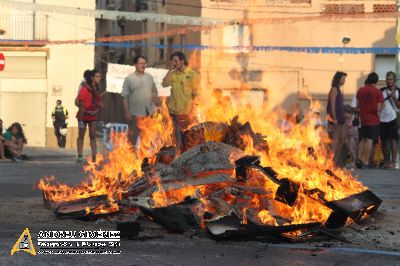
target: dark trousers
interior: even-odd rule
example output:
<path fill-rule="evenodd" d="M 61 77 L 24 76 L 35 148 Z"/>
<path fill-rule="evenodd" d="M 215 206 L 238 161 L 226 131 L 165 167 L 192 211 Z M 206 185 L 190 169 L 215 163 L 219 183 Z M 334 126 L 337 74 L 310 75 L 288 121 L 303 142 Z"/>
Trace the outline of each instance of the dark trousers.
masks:
<path fill-rule="evenodd" d="M 176 151 L 181 152 L 183 148 L 184 143 L 183 136 L 183 131 L 187 129 L 192 124 L 193 120 L 190 115 L 186 115 L 182 114 L 183 115 L 170 114 L 173 120 L 174 124 L 174 133 L 176 141 Z"/>
<path fill-rule="evenodd" d="M 131 120 L 128 124 L 129 132 L 128 136 L 131 144 L 135 147 L 136 144 L 139 136 L 140 134 L 140 130 L 138 126 L 138 121 L 140 118 L 136 116 L 132 116 L 132 122 Z"/>
<path fill-rule="evenodd" d="M 60 132 L 60 131 L 62 128 L 66 128 L 66 126 L 65 122 L 61 122 L 57 123 L 57 122 L 53 124 L 54 128 L 55 135 L 57 139 L 57 143 L 60 148 L 65 148 L 66 142 L 66 134 L 64 137 Z"/>

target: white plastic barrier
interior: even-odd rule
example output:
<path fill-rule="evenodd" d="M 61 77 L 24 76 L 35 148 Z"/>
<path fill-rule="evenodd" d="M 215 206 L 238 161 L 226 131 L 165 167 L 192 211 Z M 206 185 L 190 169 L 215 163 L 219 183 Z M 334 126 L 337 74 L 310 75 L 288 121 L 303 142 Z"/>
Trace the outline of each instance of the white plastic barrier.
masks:
<path fill-rule="evenodd" d="M 117 133 L 122 133 L 128 130 L 128 124 L 116 123 L 107 123 L 103 128 L 103 135 L 102 137 L 103 143 L 110 152 L 113 148 L 113 145 L 112 140 L 110 137 L 112 134 Z"/>

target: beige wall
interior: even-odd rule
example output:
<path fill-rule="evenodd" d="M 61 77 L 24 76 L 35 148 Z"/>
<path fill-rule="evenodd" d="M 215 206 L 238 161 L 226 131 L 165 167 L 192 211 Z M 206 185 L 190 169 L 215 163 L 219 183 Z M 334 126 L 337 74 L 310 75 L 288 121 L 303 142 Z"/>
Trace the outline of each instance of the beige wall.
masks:
<path fill-rule="evenodd" d="M 46 142 L 45 122 L 46 120 L 47 82 L 46 78 L 47 76 L 46 69 L 47 51 L 40 48 L 27 51 L 15 51 L 3 47 L 1 52 L 5 55 L 6 61 L 6 66 L 3 72 L 0 72 L 0 116 L 4 122 L 4 127 L 7 127 L 14 122 L 18 122 L 22 124 L 29 145 L 34 146 L 45 146 Z"/>
<path fill-rule="evenodd" d="M 2 49 L 10 51 L 3 52 L 6 56 L 6 70 L 0 74 L 0 117 L 4 118 L 6 125 L 17 119 L 25 124 L 27 136 L 30 145 L 37 146 L 54 146 L 54 142 L 46 140 L 54 135 L 49 136 L 49 131 L 52 127 L 51 113 L 57 99 L 61 99 L 70 113 L 69 127 L 76 127 L 77 123 L 75 117 L 76 109 L 74 102 L 79 84 L 86 69 L 94 69 L 94 47 L 81 44 L 54 44 L 45 46 L 45 50 L 30 48 L 25 49 L 12 47 L 0 47 L 0 53 Z M 66 14 L 36 12 L 48 16 L 48 40 L 52 41 L 61 40 L 78 40 L 85 39 L 94 40 L 95 34 L 95 21 L 94 17 L 78 16 Z M 95 9 L 95 1 L 63 0 L 58 0 L 56 5 L 62 6 L 77 7 Z M 74 134 L 68 134 L 68 147 L 75 147 Z M 18 112 L 12 111 L 11 106 L 15 99 L 21 99 L 17 103 Z M 56 4 L 52 0 L 35 0 L 39 4 Z M 18 57 L 8 69 L 8 57 L 10 56 Z M 14 13 L 6 9 L 0 9 L 0 13 Z"/>
<path fill-rule="evenodd" d="M 265 52 L 229 53 L 225 51 L 213 52 L 201 51 L 202 81 L 203 88 L 234 87 L 259 87 L 267 89 L 271 108 L 282 104 L 287 108 L 297 101 L 301 101 L 300 91 L 307 91 L 315 97 L 324 101 L 329 90 L 332 77 L 337 70 L 348 72 L 348 77 L 344 89 L 347 98 L 351 97 L 359 86 L 363 84 L 367 74 L 374 70 L 374 55 L 368 54 L 359 54 L 355 55 L 290 53 L 286 52 Z M 395 19 L 391 18 L 382 19 L 342 19 L 334 21 L 322 21 L 316 20 L 303 22 L 272 24 L 256 24 L 252 26 L 252 35 L 253 45 L 264 46 L 311 46 L 342 47 L 342 36 L 351 36 L 351 41 L 346 47 L 395 47 Z M 217 1 L 203 0 L 202 17 L 217 17 L 222 19 L 245 18 L 286 17 L 319 15 L 324 4 L 341 3 L 357 4 L 365 3 L 365 12 L 372 12 L 372 5 L 378 1 L 312 1 L 312 4 L 283 4 L 275 6 L 265 6 L 265 1 L 252 1 L 254 5 L 248 4 Z M 223 29 L 215 29 L 209 32 L 201 32 L 201 44 L 223 46 Z M 248 80 L 246 75 L 241 75 L 242 71 L 255 73 L 258 71 L 262 72 L 262 78 L 256 76 Z M 379 4 L 394 4 L 396 1 L 379 1 Z M 236 8 L 242 8 L 246 6 L 248 11 L 231 11 Z"/>

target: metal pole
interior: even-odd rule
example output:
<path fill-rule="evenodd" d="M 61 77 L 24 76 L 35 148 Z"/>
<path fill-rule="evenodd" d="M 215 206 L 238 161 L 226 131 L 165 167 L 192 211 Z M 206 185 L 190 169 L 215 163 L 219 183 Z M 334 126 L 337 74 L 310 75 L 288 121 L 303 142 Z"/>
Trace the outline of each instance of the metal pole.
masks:
<path fill-rule="evenodd" d="M 33 21 L 32 26 L 33 24 L 33 32 L 32 36 L 33 34 L 32 38 L 33 36 L 32 40 L 36 40 L 36 35 L 35 37 L 36 33 L 36 13 L 37 12 L 33 11 L 33 15 L 32 17 Z M 31 1 L 34 3 L 32 4 L 36 4 L 36 0 Z"/>
<path fill-rule="evenodd" d="M 396 75 L 397 77 L 396 84 L 399 88 L 400 86 L 400 55 L 398 50 L 396 54 Z M 400 49 L 399 36 L 399 26 L 400 28 L 399 21 L 399 17 L 397 17 L 396 22 L 396 42 L 398 49 L 399 49 Z M 400 12 L 400 0 L 397 0 L 396 3 L 397 7 L 397 11 Z"/>

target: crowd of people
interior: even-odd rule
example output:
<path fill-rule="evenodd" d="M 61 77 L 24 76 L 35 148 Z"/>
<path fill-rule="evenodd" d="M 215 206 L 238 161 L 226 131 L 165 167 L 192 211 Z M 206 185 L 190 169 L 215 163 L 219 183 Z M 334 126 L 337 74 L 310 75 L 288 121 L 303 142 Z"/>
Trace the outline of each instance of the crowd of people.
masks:
<path fill-rule="evenodd" d="M 189 68 L 185 54 L 181 52 L 175 52 L 170 56 L 171 63 L 170 68 L 162 82 L 163 87 L 171 86 L 171 94 L 167 100 L 167 104 L 169 111 L 174 123 L 174 134 L 176 138 L 176 149 L 180 150 L 182 143 L 182 131 L 188 127 L 195 119 L 195 107 L 199 90 L 199 81 L 196 72 Z M 147 61 L 145 57 L 138 55 L 133 60 L 135 71 L 124 79 L 121 95 L 123 98 L 123 107 L 125 120 L 128 125 L 128 134 L 130 141 L 134 147 L 137 143 L 139 138 L 140 132 L 138 125 L 141 119 L 153 115 L 161 105 L 161 100 L 158 94 L 153 76 L 145 72 Z M 101 80 L 101 74 L 96 70 L 87 70 L 84 74 L 84 81 L 80 84 L 80 88 L 75 103 L 79 109 L 76 116 L 78 120 L 79 135 L 77 141 L 78 162 L 83 161 L 82 152 L 83 148 L 83 144 L 86 128 L 89 128 L 90 145 L 92 154 L 92 161 L 96 160 L 97 149 L 95 136 L 97 119 L 103 106 L 101 96 L 102 92 L 99 88 L 99 84 Z"/>
<path fill-rule="evenodd" d="M 333 160 L 338 167 L 344 167 L 350 160 L 357 168 L 374 167 L 379 166 L 386 169 L 393 169 L 397 160 L 400 116 L 400 90 L 396 85 L 396 74 L 391 71 L 386 74 L 386 86 L 378 89 L 379 76 L 373 72 L 369 74 L 363 87 L 359 88 L 350 105 L 344 105 L 343 85 L 346 81 L 347 74 L 338 70 L 333 77 L 327 103 L 327 126 L 331 139 L 331 149 L 334 156 Z M 171 64 L 169 70 L 163 79 L 162 86 L 171 86 L 171 93 L 167 100 L 167 106 L 174 123 L 174 133 L 176 140 L 176 148 L 179 153 L 182 143 L 182 131 L 196 120 L 195 109 L 197 104 L 199 91 L 199 82 L 197 73 L 189 68 L 185 55 L 181 52 L 175 52 L 170 56 Z M 153 115 L 159 108 L 161 104 L 153 77 L 145 71 L 147 62 L 145 56 L 136 56 L 133 62 L 136 71 L 126 77 L 123 83 L 122 90 L 124 116 L 127 123 L 130 141 L 135 147 L 140 137 L 140 131 L 138 125 L 143 118 Z M 97 150 L 96 141 L 96 130 L 98 117 L 103 107 L 102 96 L 104 92 L 99 86 L 102 77 L 98 70 L 85 70 L 75 101 L 78 110 L 76 117 L 78 121 L 77 155 L 77 162 L 83 162 L 83 151 L 84 137 L 88 127 L 92 159 L 96 161 Z M 0 118 L 0 160 L 20 160 L 24 158 L 23 151 L 23 145 L 27 143 L 22 127 L 19 123 L 13 123 L 7 130 L 3 131 L 3 122 Z M 55 134 L 59 147 L 65 148 L 68 113 L 61 100 L 57 100 L 52 116 Z M 316 111 L 314 115 L 319 127 L 324 126 L 320 112 Z M 286 131 L 290 130 L 290 117 L 280 126 Z M 298 123 L 303 117 L 300 112 L 293 123 Z M 376 158 L 381 152 L 383 159 L 378 164 Z"/>
<path fill-rule="evenodd" d="M 351 160 L 357 168 L 374 168 L 378 167 L 386 169 L 394 169 L 396 163 L 398 151 L 399 126 L 400 96 L 400 90 L 396 85 L 396 74 L 390 70 L 386 75 L 386 86 L 382 88 L 378 88 L 379 76 L 374 72 L 370 73 L 366 79 L 363 87 L 359 88 L 353 98 L 351 105 L 348 106 L 344 105 L 344 98 L 342 88 L 346 80 L 347 74 L 343 72 L 337 71 L 333 77 L 327 103 L 327 120 L 329 123 L 330 135 L 332 142 L 331 149 L 334 155 L 334 162 L 339 167 L 344 167 L 350 155 Z"/>

